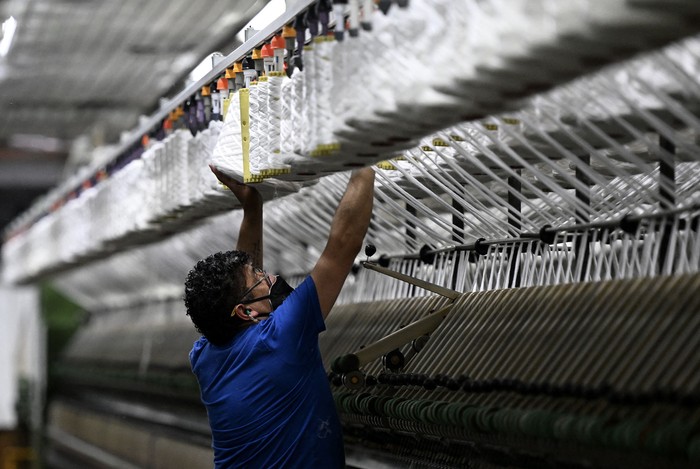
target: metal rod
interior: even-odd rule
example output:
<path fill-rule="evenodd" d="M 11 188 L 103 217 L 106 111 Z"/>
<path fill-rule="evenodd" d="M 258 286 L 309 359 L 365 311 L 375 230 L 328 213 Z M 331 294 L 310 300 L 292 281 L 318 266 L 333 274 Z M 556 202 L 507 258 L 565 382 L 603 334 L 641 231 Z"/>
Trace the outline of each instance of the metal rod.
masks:
<path fill-rule="evenodd" d="M 416 225 L 412 222 L 410 218 L 406 220 L 407 227 L 406 234 L 408 238 L 414 240 L 416 239 L 416 235 L 415 231 Z M 408 213 L 414 217 L 418 215 L 415 207 L 407 203 L 406 206 L 407 213 Z"/>
<path fill-rule="evenodd" d="M 558 227 L 548 227 L 544 229 L 540 233 L 522 232 L 519 238 L 506 238 L 490 240 L 483 240 L 479 242 L 461 245 L 453 245 L 427 251 L 426 254 L 436 254 L 453 251 L 476 251 L 477 245 L 484 246 L 499 244 L 525 242 L 540 238 L 542 234 L 555 234 L 562 231 L 576 231 L 604 229 L 610 230 L 620 227 L 623 222 L 638 222 L 671 216 L 685 212 L 691 212 L 696 210 L 700 210 L 700 204 L 694 204 L 689 206 L 676 208 L 657 212 L 637 215 L 632 215 L 611 220 L 579 224 L 565 225 Z M 386 259 L 411 259 L 420 258 L 420 253 L 411 253 L 409 254 L 389 255 L 383 257 Z"/>
<path fill-rule="evenodd" d="M 386 275 L 432 292 L 453 300 L 459 297 L 462 293 L 431 283 L 391 270 L 369 262 L 362 262 L 363 267 Z"/>
<path fill-rule="evenodd" d="M 676 202 L 675 191 L 676 182 L 675 179 L 675 162 L 673 159 L 664 157 L 663 151 L 659 159 L 659 180 L 658 184 L 660 200 L 660 205 L 664 204 L 670 207 L 674 207 Z M 667 257 L 671 235 L 672 226 L 666 221 L 663 228 L 660 241 L 660 247 L 658 261 L 658 272 L 662 273 Z M 659 146 L 671 155 L 675 155 L 676 148 L 674 143 L 662 135 L 659 135 Z"/>
<path fill-rule="evenodd" d="M 520 234 L 522 227 L 521 199 L 517 196 L 521 194 L 521 183 L 522 169 L 517 169 L 514 176 L 508 176 L 508 202 L 509 224 L 515 234 Z M 516 266 L 520 265 L 515 261 L 516 257 L 520 255 L 519 249 L 514 243 L 508 254 L 509 260 L 508 287 L 516 287 L 520 286 L 521 281 L 519 268 Z"/>
<path fill-rule="evenodd" d="M 452 240 L 457 243 L 461 238 L 463 241 L 465 235 L 464 230 L 465 226 L 464 219 L 464 207 L 458 199 L 453 198 L 452 205 L 461 215 L 459 218 L 456 214 L 452 214 L 453 233 Z M 454 263 L 452 270 L 452 277 L 450 283 L 451 287 L 453 290 L 457 288 L 457 282 L 459 267 L 459 256 L 455 256 L 453 261 Z"/>
<path fill-rule="evenodd" d="M 401 347 L 415 339 L 425 335 L 431 334 L 442 322 L 452 309 L 455 304 L 450 305 L 430 314 L 371 344 L 366 346 L 354 353 L 358 360 L 360 367 L 365 365 L 388 353 L 393 350 Z"/>
<path fill-rule="evenodd" d="M 580 158 L 584 165 L 577 165 L 575 169 L 575 178 L 585 185 L 585 189 L 576 188 L 575 194 L 577 199 L 586 207 L 590 209 L 590 190 L 591 182 L 583 169 L 583 166 L 590 167 L 590 155 L 585 155 Z M 587 265 L 590 254 L 590 244 L 587 239 L 583 240 L 580 236 L 575 239 L 575 255 L 579 264 L 583 266 Z M 582 210 L 577 209 L 577 214 L 584 220 L 589 218 L 589 214 Z M 586 280 L 586 268 L 581 268 L 580 273 L 579 280 L 582 281 Z"/>

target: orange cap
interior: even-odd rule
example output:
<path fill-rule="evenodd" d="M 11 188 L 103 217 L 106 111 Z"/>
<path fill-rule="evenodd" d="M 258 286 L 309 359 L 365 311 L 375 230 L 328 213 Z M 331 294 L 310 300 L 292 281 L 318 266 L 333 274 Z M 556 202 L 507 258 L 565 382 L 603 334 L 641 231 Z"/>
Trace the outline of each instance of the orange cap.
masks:
<path fill-rule="evenodd" d="M 252 59 L 256 60 L 262 58 L 262 47 L 258 47 L 260 48 L 254 48 L 252 54 Z"/>
<path fill-rule="evenodd" d="M 234 67 L 230 67 L 225 69 L 225 78 L 230 79 L 231 79 L 235 78 L 236 70 L 235 72 Z"/>
<path fill-rule="evenodd" d="M 217 90 L 221 91 L 222 90 L 227 90 L 228 88 L 228 82 L 227 78 L 223 77 L 217 80 Z"/>
<path fill-rule="evenodd" d="M 282 35 L 285 39 L 290 38 L 295 38 L 296 36 L 296 29 L 291 26 L 284 26 L 283 30 Z"/>
<path fill-rule="evenodd" d="M 277 35 L 272 39 L 271 44 L 273 49 L 284 49 L 285 47 L 285 43 L 284 39 L 281 35 Z"/>
<path fill-rule="evenodd" d="M 210 96 L 210 90 L 209 85 L 206 85 L 201 88 L 201 95 L 204 96 Z"/>
<path fill-rule="evenodd" d="M 149 136 L 146 134 L 144 134 L 141 139 L 141 143 L 143 147 L 147 147 L 150 141 Z M 100 180 L 100 173 L 98 173 L 98 180 Z M 106 177 L 106 172 L 105 175 Z"/>
<path fill-rule="evenodd" d="M 234 63 L 234 66 L 233 71 L 236 73 L 243 72 L 242 61 L 238 61 Z"/>
<path fill-rule="evenodd" d="M 163 125 L 163 129 L 168 130 L 168 129 L 172 129 L 172 121 L 170 118 L 166 118 L 164 121 Z"/>
<path fill-rule="evenodd" d="M 274 55 L 273 49 L 271 45 L 269 44 L 265 44 L 262 49 L 261 54 L 262 58 L 269 57 L 273 57 Z"/>

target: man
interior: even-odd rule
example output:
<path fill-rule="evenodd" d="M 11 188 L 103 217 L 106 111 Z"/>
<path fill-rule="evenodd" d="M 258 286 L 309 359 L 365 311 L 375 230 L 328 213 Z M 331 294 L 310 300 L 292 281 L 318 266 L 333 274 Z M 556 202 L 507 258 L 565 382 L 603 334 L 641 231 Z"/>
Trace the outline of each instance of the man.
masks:
<path fill-rule="evenodd" d="M 277 467 L 344 468 L 344 455 L 341 427 L 322 362 L 318 345 L 318 334 L 325 329 L 324 320 L 330 311 L 361 247 L 370 221 L 373 201 L 374 171 L 368 168 L 354 172 L 334 215 L 327 244 L 311 273 L 293 292 L 284 281 L 262 271 L 262 199 L 254 188 L 238 183 L 212 167 L 213 174 L 239 198 L 244 213 L 236 251 L 215 254 L 199 262 L 189 274 L 185 284 L 185 301 L 188 314 L 203 337 L 196 342 L 190 354 L 192 369 L 199 382 L 202 400 L 206 406 L 212 433 L 216 467 L 272 468 Z"/>

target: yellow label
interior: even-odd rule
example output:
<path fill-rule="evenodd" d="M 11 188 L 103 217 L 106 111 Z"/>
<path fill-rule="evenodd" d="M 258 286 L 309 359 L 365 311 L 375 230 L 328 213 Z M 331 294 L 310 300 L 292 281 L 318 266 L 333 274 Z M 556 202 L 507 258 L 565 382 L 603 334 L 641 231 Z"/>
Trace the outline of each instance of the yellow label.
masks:
<path fill-rule="evenodd" d="M 385 161 L 377 163 L 377 167 L 378 167 L 385 170 L 395 170 L 397 169 L 396 166 L 391 163 L 387 161 Z"/>
<path fill-rule="evenodd" d="M 250 108 L 249 93 L 249 89 L 245 88 L 239 89 L 240 105 L 241 137 L 242 141 L 243 169 L 244 182 L 248 182 L 251 177 L 250 166 L 250 127 L 249 114 Z"/>
<path fill-rule="evenodd" d="M 498 129 L 498 125 L 494 124 L 484 124 L 484 128 L 487 130 L 492 131 L 497 131 Z"/>
<path fill-rule="evenodd" d="M 230 96 L 226 98 L 225 98 L 223 102 L 223 107 L 222 120 L 225 121 L 227 115 L 231 100 Z"/>
<path fill-rule="evenodd" d="M 452 141 L 460 142 L 463 142 L 464 140 L 461 136 L 453 134 L 449 136 Z"/>
<path fill-rule="evenodd" d="M 449 146 L 445 141 L 439 138 L 435 138 L 431 141 L 434 146 L 445 147 Z"/>
<path fill-rule="evenodd" d="M 435 151 L 432 147 L 425 145 L 420 147 L 422 151 L 430 152 Z"/>
<path fill-rule="evenodd" d="M 513 118 L 503 118 L 503 122 L 509 125 L 520 125 L 521 121 L 519 119 Z"/>

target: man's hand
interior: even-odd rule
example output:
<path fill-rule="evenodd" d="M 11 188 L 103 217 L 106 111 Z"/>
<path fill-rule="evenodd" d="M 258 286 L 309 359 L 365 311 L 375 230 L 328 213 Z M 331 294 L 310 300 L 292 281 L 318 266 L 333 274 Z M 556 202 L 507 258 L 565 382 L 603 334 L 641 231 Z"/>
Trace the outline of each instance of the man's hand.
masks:
<path fill-rule="evenodd" d="M 219 181 L 231 190 L 240 202 L 244 209 L 250 207 L 253 205 L 258 205 L 262 203 L 262 198 L 258 190 L 253 187 L 238 181 L 222 172 L 213 165 L 209 165 L 210 168 Z"/>
<path fill-rule="evenodd" d="M 236 249 L 246 252 L 251 255 L 253 264 L 258 267 L 262 267 L 263 257 L 263 244 L 262 240 L 263 236 L 262 223 L 263 219 L 262 210 L 262 198 L 257 189 L 253 187 L 240 182 L 222 172 L 212 165 L 208 165 L 219 181 L 229 188 L 237 198 L 243 207 L 243 219 L 241 223 Z"/>

